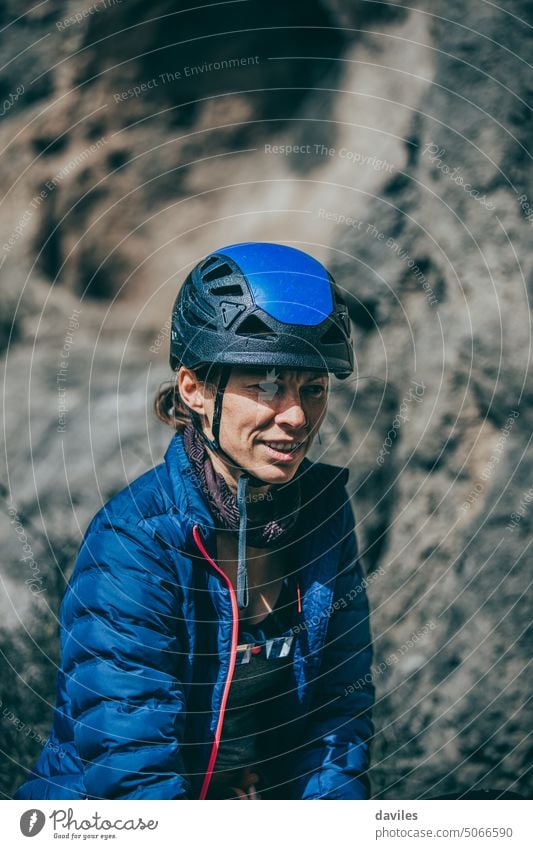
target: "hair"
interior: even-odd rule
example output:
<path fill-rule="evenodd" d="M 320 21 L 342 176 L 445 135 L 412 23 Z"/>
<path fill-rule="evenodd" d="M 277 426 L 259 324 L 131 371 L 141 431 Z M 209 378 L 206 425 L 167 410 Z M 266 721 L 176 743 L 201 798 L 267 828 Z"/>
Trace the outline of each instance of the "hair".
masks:
<path fill-rule="evenodd" d="M 155 396 L 153 405 L 155 414 L 158 419 L 181 434 L 188 424 L 192 423 L 191 411 L 180 396 L 177 381 L 178 370 L 176 372 L 174 378 L 161 384 Z M 220 368 L 216 365 L 204 363 L 190 369 L 204 385 L 208 393 L 215 394 Z"/>

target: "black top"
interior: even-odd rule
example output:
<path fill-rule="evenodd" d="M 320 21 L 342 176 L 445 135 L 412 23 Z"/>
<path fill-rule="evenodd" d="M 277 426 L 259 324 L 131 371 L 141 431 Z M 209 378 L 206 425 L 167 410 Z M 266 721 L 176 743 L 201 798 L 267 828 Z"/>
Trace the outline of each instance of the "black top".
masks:
<path fill-rule="evenodd" d="M 289 673 L 293 652 L 293 637 L 291 633 L 291 624 L 294 602 L 289 596 L 287 581 L 284 581 L 278 600 L 272 612 L 257 625 L 240 624 L 236 664 L 228 698 L 213 780 L 217 780 L 216 772 L 231 770 L 239 770 L 245 767 L 258 767 L 261 773 L 261 759 L 269 756 L 260 746 L 267 732 L 275 727 L 280 719 L 279 698 L 291 686 Z"/>

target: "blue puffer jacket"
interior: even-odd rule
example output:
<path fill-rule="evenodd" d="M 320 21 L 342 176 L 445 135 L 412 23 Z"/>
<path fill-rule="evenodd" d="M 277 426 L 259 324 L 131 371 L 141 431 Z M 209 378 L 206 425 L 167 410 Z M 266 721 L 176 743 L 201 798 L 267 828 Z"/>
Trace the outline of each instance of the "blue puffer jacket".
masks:
<path fill-rule="evenodd" d="M 205 796 L 217 750 L 234 665 L 238 628 L 235 592 L 216 563 L 216 537 L 211 516 L 185 452 L 181 435 L 174 435 L 163 462 L 111 499 L 94 517 L 87 530 L 61 609 L 61 667 L 58 674 L 58 695 L 51 736 L 27 782 L 16 792 L 15 799 L 197 799 Z M 301 512 L 299 530 L 288 554 L 295 570 L 289 579 L 292 589 L 301 593 L 301 613 L 293 628 L 295 649 L 292 667 L 294 679 L 278 724 L 276 780 L 280 798 L 311 799 L 362 799 L 370 794 L 366 777 L 373 691 L 370 680 L 371 649 L 366 596 L 357 554 L 353 514 L 345 488 L 349 470 L 303 460 L 305 504 Z"/>

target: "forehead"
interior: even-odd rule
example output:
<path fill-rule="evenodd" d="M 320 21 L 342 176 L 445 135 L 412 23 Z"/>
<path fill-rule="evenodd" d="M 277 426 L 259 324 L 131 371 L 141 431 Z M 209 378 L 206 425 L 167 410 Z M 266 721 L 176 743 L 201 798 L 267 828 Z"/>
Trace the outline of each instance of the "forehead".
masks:
<path fill-rule="evenodd" d="M 244 367 L 241 366 L 232 368 L 232 373 L 238 379 L 258 378 L 272 380 L 297 380 L 302 381 L 324 379 L 328 379 L 328 374 L 327 370 L 319 371 L 290 369 L 286 368 L 270 367 L 261 366 L 253 367 Z"/>

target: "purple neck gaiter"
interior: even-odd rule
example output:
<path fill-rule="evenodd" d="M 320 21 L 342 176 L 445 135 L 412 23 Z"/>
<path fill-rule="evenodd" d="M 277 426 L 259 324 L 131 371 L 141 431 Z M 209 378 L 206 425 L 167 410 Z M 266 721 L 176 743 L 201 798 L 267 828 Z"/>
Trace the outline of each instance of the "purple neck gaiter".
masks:
<path fill-rule="evenodd" d="M 288 542 L 296 525 L 301 505 L 300 481 L 297 473 L 293 479 L 286 484 L 274 486 L 261 501 L 255 501 L 252 493 L 247 507 L 249 512 L 257 512 L 258 519 L 249 518 L 246 532 L 248 544 L 253 547 L 268 548 L 281 539 Z M 231 490 L 223 477 L 214 468 L 205 445 L 193 425 L 187 425 L 183 435 L 184 448 L 199 482 L 203 494 L 218 526 L 239 533 L 239 509 L 236 496 Z"/>

